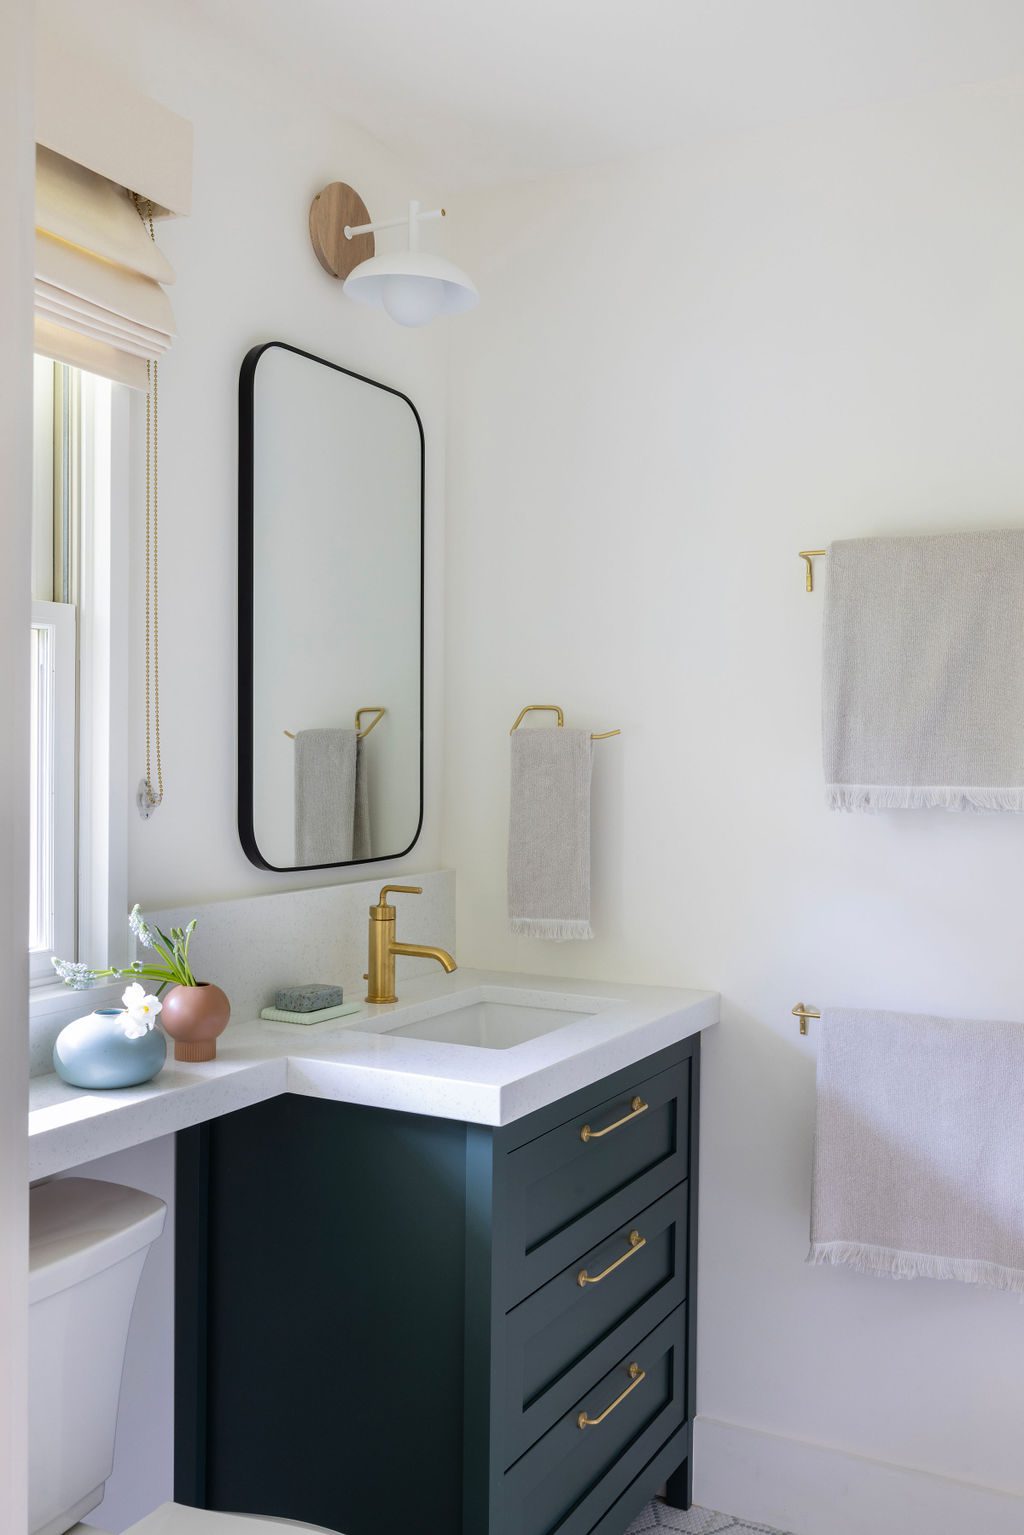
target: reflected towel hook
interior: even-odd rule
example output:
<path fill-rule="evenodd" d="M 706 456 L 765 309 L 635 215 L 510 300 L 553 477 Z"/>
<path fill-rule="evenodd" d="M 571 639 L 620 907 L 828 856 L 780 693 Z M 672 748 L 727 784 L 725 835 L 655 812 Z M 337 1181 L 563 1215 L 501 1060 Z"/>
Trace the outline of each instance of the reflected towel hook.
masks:
<path fill-rule="evenodd" d="M 525 717 L 530 712 L 553 712 L 556 716 L 556 723 L 558 728 L 564 727 L 564 710 L 558 705 L 528 705 L 521 710 L 510 730 L 510 735 L 516 731 Z M 591 740 L 597 740 L 606 739 L 621 734 L 620 728 L 598 733 L 591 733 Z"/>
<path fill-rule="evenodd" d="M 363 706 L 355 712 L 355 727 L 358 740 L 364 740 L 385 715 L 387 711 L 385 707 L 377 706 Z M 364 729 L 361 724 L 361 717 L 365 714 L 374 714 L 375 718 Z M 291 740 L 295 740 L 296 734 L 286 729 L 283 734 Z"/>
<path fill-rule="evenodd" d="M 806 1036 L 808 1032 L 808 1019 L 821 1019 L 821 1014 L 819 1010 L 805 1007 L 804 1003 L 800 1002 L 792 1009 L 792 1015 L 800 1019 L 800 1034 Z"/>

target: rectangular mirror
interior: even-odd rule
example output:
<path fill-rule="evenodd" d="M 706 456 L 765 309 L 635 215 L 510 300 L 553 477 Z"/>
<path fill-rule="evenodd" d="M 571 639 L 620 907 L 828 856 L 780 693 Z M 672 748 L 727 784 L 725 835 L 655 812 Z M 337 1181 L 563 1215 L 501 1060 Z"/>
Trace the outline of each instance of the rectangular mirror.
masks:
<path fill-rule="evenodd" d="M 400 856 L 417 841 L 422 821 L 423 431 L 415 406 L 400 392 L 281 342 L 270 342 L 247 353 L 240 374 L 239 531 L 239 829 L 246 855 L 261 868 L 281 870 L 328 867 Z"/>

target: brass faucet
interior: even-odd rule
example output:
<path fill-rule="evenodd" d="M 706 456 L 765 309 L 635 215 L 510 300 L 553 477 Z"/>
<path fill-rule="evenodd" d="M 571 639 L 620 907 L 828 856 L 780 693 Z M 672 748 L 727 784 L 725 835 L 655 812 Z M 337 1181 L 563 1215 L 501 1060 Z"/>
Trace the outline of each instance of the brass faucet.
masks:
<path fill-rule="evenodd" d="M 438 947 L 403 943 L 396 940 L 396 907 L 387 903 L 386 898 L 390 892 L 420 894 L 423 888 L 386 884 L 381 890 L 378 904 L 369 907 L 369 942 L 368 971 L 363 978 L 369 982 L 366 1002 L 375 1004 L 395 1002 L 395 957 L 399 955 L 435 959 L 449 975 L 457 968 L 455 960 L 447 951 Z"/>

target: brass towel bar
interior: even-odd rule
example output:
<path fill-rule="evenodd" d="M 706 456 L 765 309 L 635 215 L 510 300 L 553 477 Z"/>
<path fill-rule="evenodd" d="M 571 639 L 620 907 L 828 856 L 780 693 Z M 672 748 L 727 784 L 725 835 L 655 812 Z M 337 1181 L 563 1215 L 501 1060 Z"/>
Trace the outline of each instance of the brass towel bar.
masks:
<path fill-rule="evenodd" d="M 800 551 L 799 556 L 805 563 L 806 571 L 805 588 L 808 593 L 813 592 L 814 588 L 813 571 L 813 559 L 826 556 L 828 552 L 827 548 L 811 550 Z"/>
<path fill-rule="evenodd" d="M 375 706 L 364 706 L 356 711 L 355 718 L 355 727 L 357 734 L 357 739 L 362 740 L 366 738 L 387 712 L 385 707 Z M 372 714 L 376 717 L 363 729 L 361 722 L 363 714 Z M 295 733 L 285 729 L 284 735 L 295 741 Z"/>
<path fill-rule="evenodd" d="M 519 727 L 522 721 L 529 712 L 552 712 L 556 714 L 558 728 L 564 726 L 564 710 L 558 705 L 529 705 L 522 709 L 516 719 L 509 733 L 514 733 Z M 591 733 L 591 740 L 606 739 L 621 734 L 621 730 L 615 729 L 598 733 Z"/>
<path fill-rule="evenodd" d="M 819 1010 L 812 1008 L 807 1008 L 801 1001 L 792 1010 L 792 1015 L 800 1019 L 800 1035 L 808 1035 L 808 1019 L 821 1019 L 821 1014 Z"/>

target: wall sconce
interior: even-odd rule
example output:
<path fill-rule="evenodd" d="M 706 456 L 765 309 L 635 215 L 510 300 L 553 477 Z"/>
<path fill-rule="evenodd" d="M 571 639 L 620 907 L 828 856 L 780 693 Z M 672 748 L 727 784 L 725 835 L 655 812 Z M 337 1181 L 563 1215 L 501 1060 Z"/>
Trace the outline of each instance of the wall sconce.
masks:
<path fill-rule="evenodd" d="M 341 182 L 328 185 L 314 198 L 309 211 L 310 238 L 320 264 L 329 274 L 344 281 L 344 293 L 358 302 L 384 309 L 397 323 L 407 326 L 424 325 L 439 315 L 460 314 L 474 307 L 479 301 L 478 292 L 468 275 L 448 260 L 418 248 L 419 223 L 446 216 L 444 208 L 421 213 L 418 201 L 410 201 L 407 216 L 371 223 L 366 206 L 353 188 Z M 376 255 L 375 232 L 407 225 L 408 248 L 386 255 Z"/>

